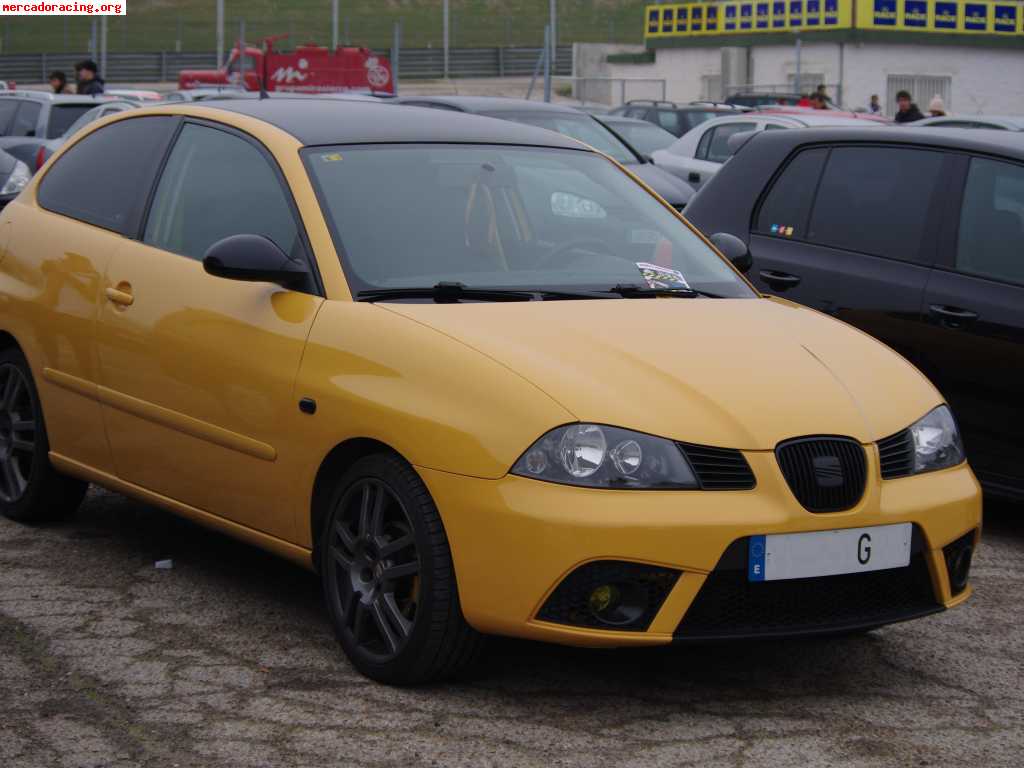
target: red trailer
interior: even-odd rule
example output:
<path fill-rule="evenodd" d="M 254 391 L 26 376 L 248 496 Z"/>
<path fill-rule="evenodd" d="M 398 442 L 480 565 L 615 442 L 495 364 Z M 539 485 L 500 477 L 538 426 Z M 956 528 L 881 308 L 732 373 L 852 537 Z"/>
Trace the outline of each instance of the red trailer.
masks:
<path fill-rule="evenodd" d="M 389 60 L 365 48 L 355 47 L 339 47 L 334 50 L 312 44 L 301 45 L 291 52 L 274 51 L 273 44 L 288 35 L 280 35 L 263 39 L 261 47 L 245 46 L 244 58 L 239 56 L 239 45 L 232 49 L 226 67 L 216 70 L 182 70 L 179 75 L 179 89 L 189 89 L 214 85 L 236 84 L 252 91 L 260 90 L 261 83 L 266 90 L 305 93 L 319 93 L 353 91 L 388 94 L 395 93 Z"/>

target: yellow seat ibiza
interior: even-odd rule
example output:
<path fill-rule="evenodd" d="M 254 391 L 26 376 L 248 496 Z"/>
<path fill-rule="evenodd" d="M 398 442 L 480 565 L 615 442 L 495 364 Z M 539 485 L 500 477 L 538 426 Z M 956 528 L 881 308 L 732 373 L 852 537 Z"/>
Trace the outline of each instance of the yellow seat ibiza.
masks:
<path fill-rule="evenodd" d="M 18 521 L 71 513 L 90 482 L 128 494 L 318 570 L 338 640 L 355 667 L 376 680 L 407 684 L 454 675 L 472 662 L 486 633 L 585 646 L 631 646 L 858 631 L 950 608 L 969 597 L 968 572 L 981 521 L 979 488 L 966 462 L 954 418 L 934 387 L 906 361 L 864 334 L 814 311 L 757 294 L 721 252 L 744 264 L 743 242 L 714 237 L 718 250 L 616 163 L 571 139 L 528 126 L 436 110 L 339 101 L 274 98 L 135 110 L 98 123 L 67 142 L 0 218 L 0 509 Z"/>

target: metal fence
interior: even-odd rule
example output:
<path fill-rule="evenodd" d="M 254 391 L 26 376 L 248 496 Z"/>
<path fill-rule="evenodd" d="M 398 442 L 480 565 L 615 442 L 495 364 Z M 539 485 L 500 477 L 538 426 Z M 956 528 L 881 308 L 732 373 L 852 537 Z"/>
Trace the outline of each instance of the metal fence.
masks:
<path fill-rule="evenodd" d="M 159 82 L 176 81 L 181 69 L 213 69 L 216 65 L 216 52 L 184 53 L 161 51 L 149 53 L 108 53 L 105 77 L 110 82 Z M 451 77 L 494 77 L 531 75 L 541 53 L 541 48 L 492 47 L 450 49 L 449 72 Z M 88 52 L 75 53 L 12 54 L 0 56 L 0 80 L 11 80 L 23 83 L 44 83 L 50 70 L 62 70 L 72 77 L 74 62 L 88 58 Z M 443 50 L 436 48 L 403 48 L 400 52 L 400 78 L 405 79 L 435 79 L 443 77 Z M 558 46 L 554 74 L 572 75 L 572 46 Z"/>

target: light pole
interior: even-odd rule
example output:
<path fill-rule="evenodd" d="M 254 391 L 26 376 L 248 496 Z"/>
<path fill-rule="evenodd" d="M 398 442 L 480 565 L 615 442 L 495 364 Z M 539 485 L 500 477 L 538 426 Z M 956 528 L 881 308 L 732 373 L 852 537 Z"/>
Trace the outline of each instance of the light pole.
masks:
<path fill-rule="evenodd" d="M 549 58 L 552 66 L 556 63 L 557 31 L 557 0 L 550 0 L 549 5 L 549 16 L 550 38 Z"/>
<path fill-rule="evenodd" d="M 443 75 L 444 79 L 448 79 L 449 73 L 449 0 L 443 0 Z"/>
<path fill-rule="evenodd" d="M 332 0 L 332 50 L 336 50 L 339 43 L 338 31 L 339 33 L 339 0 Z"/>
<path fill-rule="evenodd" d="M 216 5 L 216 35 L 217 57 L 217 65 L 218 69 L 224 66 L 224 0 L 217 0 Z"/>

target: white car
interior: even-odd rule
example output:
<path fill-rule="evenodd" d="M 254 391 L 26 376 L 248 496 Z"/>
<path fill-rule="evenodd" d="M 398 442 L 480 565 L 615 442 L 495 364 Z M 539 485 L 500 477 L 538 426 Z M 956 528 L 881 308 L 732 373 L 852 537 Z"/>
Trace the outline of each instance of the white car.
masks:
<path fill-rule="evenodd" d="M 729 138 L 737 133 L 794 128 L 847 126 L 861 128 L 879 125 L 880 123 L 846 114 L 837 115 L 833 111 L 809 110 L 799 113 L 750 112 L 740 115 L 727 115 L 701 123 L 689 131 L 667 148 L 655 151 L 652 155 L 655 164 L 698 189 L 715 175 L 724 162 L 729 159 L 733 151 L 729 145 Z"/>

